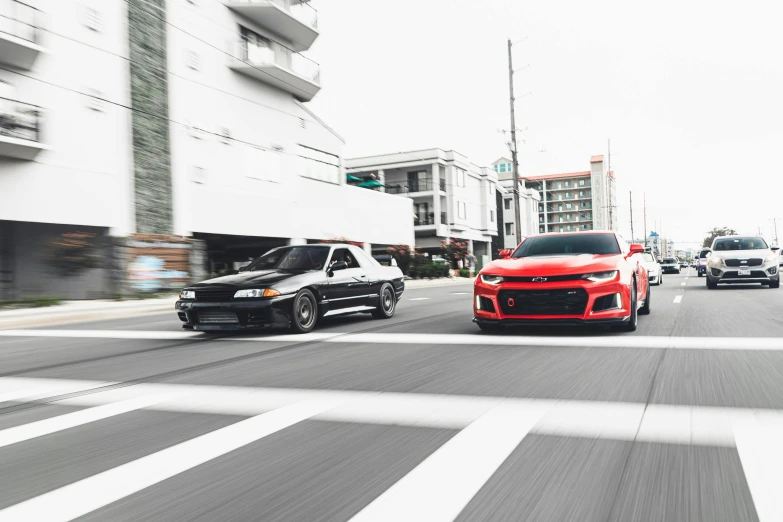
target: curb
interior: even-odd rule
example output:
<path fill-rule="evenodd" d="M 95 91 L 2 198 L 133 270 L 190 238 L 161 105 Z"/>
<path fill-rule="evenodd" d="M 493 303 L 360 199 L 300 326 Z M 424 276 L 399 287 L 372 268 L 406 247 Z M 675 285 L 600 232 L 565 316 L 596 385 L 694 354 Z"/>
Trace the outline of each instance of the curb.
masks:
<path fill-rule="evenodd" d="M 426 288 L 446 286 L 452 286 L 473 285 L 475 278 L 461 278 L 449 279 L 443 278 L 445 279 L 421 280 L 405 280 L 405 290 L 411 290 L 421 288 Z"/>

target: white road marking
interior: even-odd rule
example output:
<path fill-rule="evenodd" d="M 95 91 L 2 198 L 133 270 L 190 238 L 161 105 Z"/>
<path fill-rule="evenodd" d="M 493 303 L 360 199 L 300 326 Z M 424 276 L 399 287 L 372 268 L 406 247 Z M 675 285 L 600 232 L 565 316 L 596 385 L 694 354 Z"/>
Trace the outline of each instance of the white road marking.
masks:
<path fill-rule="evenodd" d="M 312 420 L 452 429 L 462 429 L 491 411 L 507 411 L 516 416 L 538 415 L 539 419 L 531 429 L 531 433 L 628 441 L 638 439 L 653 442 L 728 447 L 735 446 L 732 419 L 752 418 L 764 426 L 775 425 L 783 420 L 783 410 L 650 404 L 619 402 L 491 397 L 430 394 L 301 389 L 287 389 L 175 384 L 142 383 L 101 392 L 80 395 L 56 401 L 56 405 L 91 407 L 117 404 L 123 401 L 146 400 L 154 396 L 167 396 L 166 400 L 150 403 L 145 410 L 254 417 L 296 404 L 325 401 L 336 406 L 312 414 Z M 21 388 L 62 386 L 67 380 L 36 378 L 0 378 L 0 385 L 7 387 L 11 384 Z"/>
<path fill-rule="evenodd" d="M 306 419 L 336 405 L 334 401 L 318 400 L 298 403 L 241 421 L 166 449 L 12 506 L 0 512 L 0 522 L 16 521 L 45 520 L 53 522 L 72 520 L 237 449 Z"/>
<path fill-rule="evenodd" d="M 13 444 L 103 419 L 144 408 L 149 408 L 155 404 L 173 396 L 169 397 L 165 396 L 147 396 L 108 404 L 34 422 L 10 428 L 0 431 L 0 448 Z"/>
<path fill-rule="evenodd" d="M 510 404 L 502 403 L 466 427 L 351 519 L 352 522 L 403 521 L 449 522 L 455 519 L 474 496 L 529 432 L 545 411 L 544 407 L 519 411 Z"/>
<path fill-rule="evenodd" d="M 673 303 L 677 304 L 682 302 L 683 296 L 684 295 L 678 295 L 674 297 L 674 299 Z"/>
<path fill-rule="evenodd" d="M 776 423 L 763 424 L 756 418 L 745 416 L 741 418 L 735 418 L 733 424 L 737 448 L 745 475 L 760 522 L 780 521 L 783 513 L 783 459 L 783 416 L 779 416 Z"/>
<path fill-rule="evenodd" d="M 31 381 L 25 378 L 19 379 L 11 377 L 0 379 L 0 403 L 12 401 L 32 401 L 41 398 L 84 391 L 104 386 L 108 383 L 97 381 L 65 380 L 57 380 Z"/>
<path fill-rule="evenodd" d="M 136 330 L 34 330 L 20 329 L 18 330 L 0 330 L 0 336 L 39 337 L 68 338 L 99 338 L 122 339 L 155 340 L 167 340 L 194 339 L 204 336 L 197 332 L 146 331 Z"/>
<path fill-rule="evenodd" d="M 332 343 L 397 344 L 448 345 L 452 346 L 469 345 L 484 347 L 495 346 L 590 348 L 669 349 L 677 349 L 765 351 L 783 351 L 783 338 L 777 337 L 678 337 L 656 336 L 536 336 L 482 335 L 477 330 L 476 334 L 372 333 L 327 332 L 297 335 L 247 336 L 230 336 L 218 338 L 213 341 L 246 342 L 279 342 L 296 343 L 304 341 L 319 341 Z M 35 336 L 40 333 L 45 337 L 76 337 L 71 330 L 3 330 L 0 335 L 11 337 L 16 335 Z M 86 338 L 125 339 L 127 331 L 105 330 L 94 336 L 90 335 Z M 148 331 L 145 339 L 166 339 L 155 335 L 171 333 Z"/>
<path fill-rule="evenodd" d="M 452 295 L 470 295 L 470 293 L 468 292 L 452 292 Z"/>
<path fill-rule="evenodd" d="M 686 282 L 682 282 L 681 285 L 682 286 L 686 286 L 687 284 Z"/>
<path fill-rule="evenodd" d="M 411 298 L 407 300 L 412 301 L 417 301 L 424 300 L 428 300 L 431 298 L 424 297 L 420 297 L 418 298 Z"/>

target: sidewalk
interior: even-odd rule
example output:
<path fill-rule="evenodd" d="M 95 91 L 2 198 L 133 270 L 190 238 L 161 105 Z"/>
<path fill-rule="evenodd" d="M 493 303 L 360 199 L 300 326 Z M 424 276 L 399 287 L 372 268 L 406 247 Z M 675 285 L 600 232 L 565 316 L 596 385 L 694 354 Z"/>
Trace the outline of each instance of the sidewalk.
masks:
<path fill-rule="evenodd" d="M 0 310 L 0 330 L 7 329 L 53 326 L 74 323 L 115 319 L 165 313 L 171 313 L 174 317 L 174 304 L 177 299 L 176 294 L 168 297 L 150 299 L 121 301 L 105 300 L 67 301 L 61 304 L 47 307 Z"/>

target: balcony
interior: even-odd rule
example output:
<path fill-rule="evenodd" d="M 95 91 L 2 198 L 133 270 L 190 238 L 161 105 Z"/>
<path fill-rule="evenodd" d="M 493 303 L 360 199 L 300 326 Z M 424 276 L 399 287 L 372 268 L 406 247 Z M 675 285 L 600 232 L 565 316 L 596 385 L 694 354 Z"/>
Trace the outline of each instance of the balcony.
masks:
<path fill-rule="evenodd" d="M 421 218 L 414 218 L 414 226 L 431 226 L 435 225 L 435 213 L 428 213 L 427 215 Z M 440 218 L 441 225 L 447 224 L 446 219 L 446 212 L 441 212 L 440 214 L 441 220 Z"/>
<path fill-rule="evenodd" d="M 407 194 L 434 191 L 434 186 L 432 178 L 425 178 L 423 179 L 408 181 L 398 181 L 396 182 L 387 180 L 386 192 L 392 194 Z M 441 178 L 440 180 L 441 186 L 440 191 L 445 193 L 445 179 Z"/>
<path fill-rule="evenodd" d="M 3 98 L 0 98 L 0 156 L 26 160 L 33 160 L 40 151 L 46 148 L 40 141 L 41 107 Z"/>
<path fill-rule="evenodd" d="M 231 9 L 270 31 L 274 32 L 289 41 L 294 51 L 303 51 L 310 48 L 319 34 L 317 11 L 307 3 L 288 0 L 229 0 L 226 5 Z"/>
<path fill-rule="evenodd" d="M 250 44 L 244 39 L 236 43 L 234 55 L 229 58 L 229 68 L 237 72 L 277 87 L 292 94 L 298 101 L 309 101 L 321 90 L 320 79 L 320 66 L 315 62 L 276 43 L 272 42 L 270 47 L 263 47 Z"/>
<path fill-rule="evenodd" d="M 0 3 L 0 62 L 25 70 L 31 69 L 38 55 L 44 51 L 40 43 L 41 34 L 40 23 L 41 16 L 40 11 L 17 0 L 5 0 Z"/>

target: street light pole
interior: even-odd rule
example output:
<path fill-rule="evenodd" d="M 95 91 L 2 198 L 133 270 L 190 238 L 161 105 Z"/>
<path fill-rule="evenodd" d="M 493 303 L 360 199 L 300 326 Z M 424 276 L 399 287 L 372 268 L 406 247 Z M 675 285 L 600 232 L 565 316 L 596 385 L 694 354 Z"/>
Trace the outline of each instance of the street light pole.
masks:
<path fill-rule="evenodd" d="M 509 37 L 508 42 L 509 87 L 510 97 L 511 143 L 511 147 L 513 170 L 513 190 L 515 225 L 516 244 L 519 245 L 522 239 L 519 194 L 519 183 L 518 160 L 516 136 L 515 115 L 515 104 L 513 78 L 512 51 L 512 43 Z"/>

